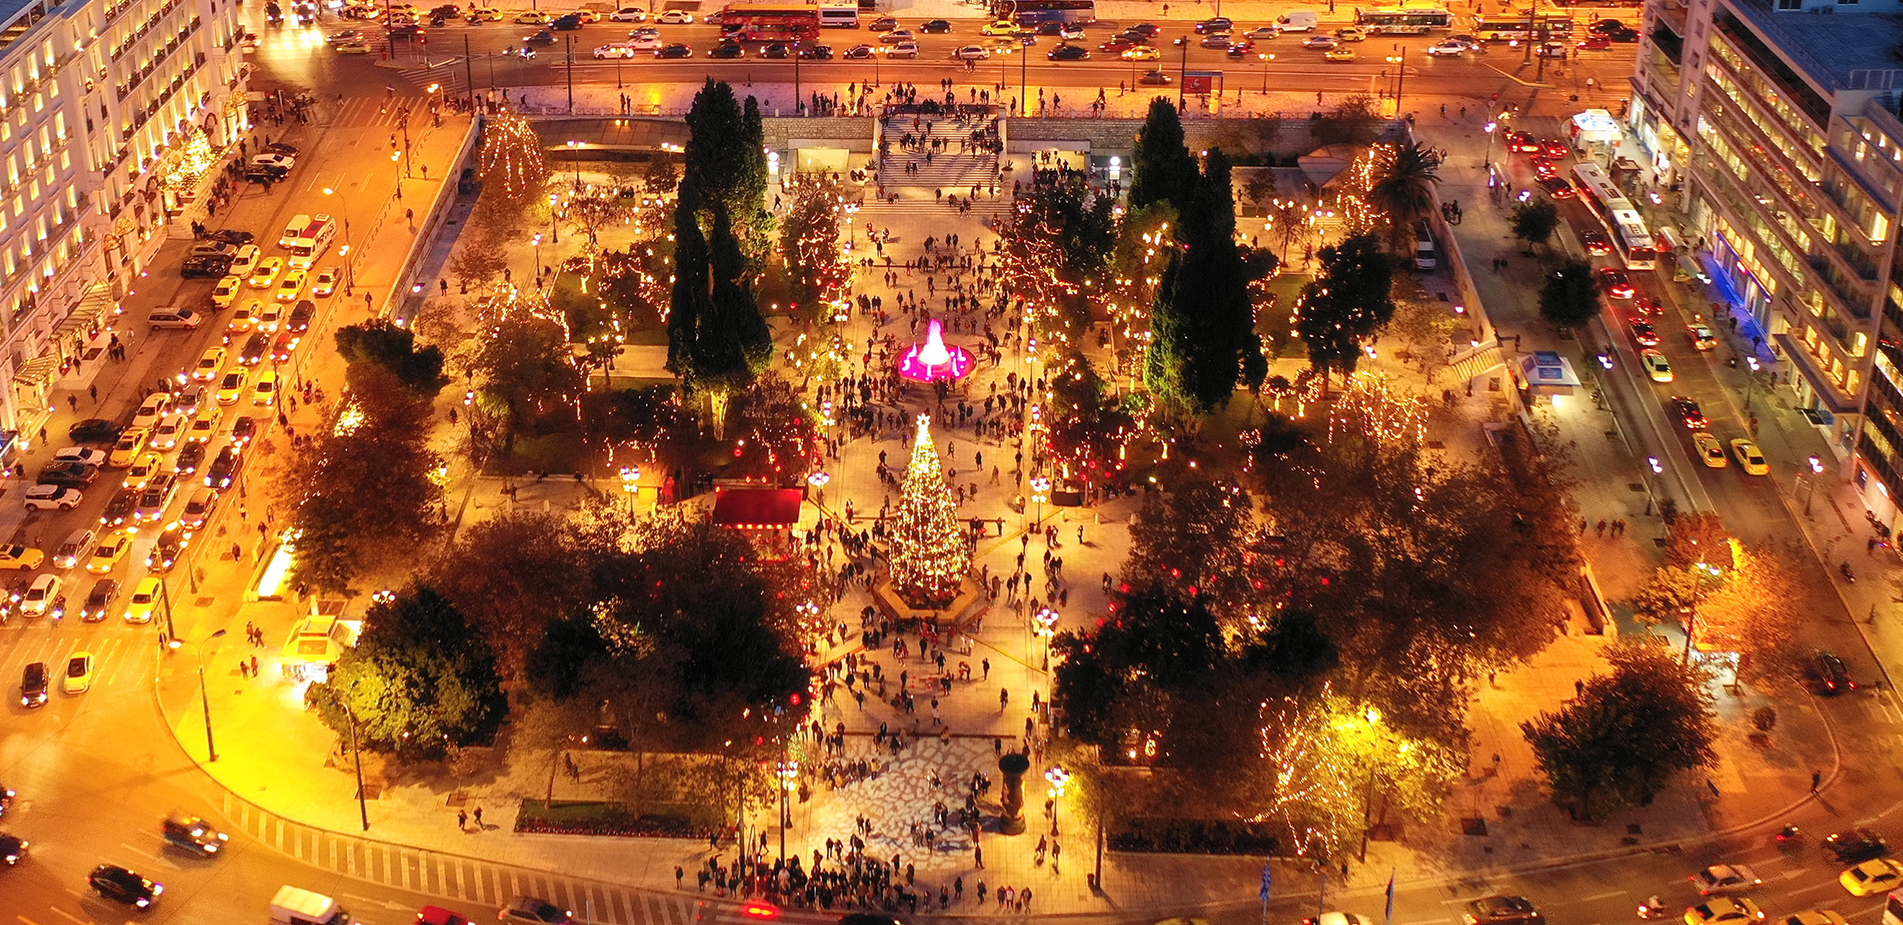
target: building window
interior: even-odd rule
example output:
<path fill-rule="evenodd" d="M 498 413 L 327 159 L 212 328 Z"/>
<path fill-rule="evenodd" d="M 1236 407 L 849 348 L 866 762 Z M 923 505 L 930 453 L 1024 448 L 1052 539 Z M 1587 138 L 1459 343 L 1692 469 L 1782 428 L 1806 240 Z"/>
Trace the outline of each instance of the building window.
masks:
<path fill-rule="evenodd" d="M 1794 11 L 1802 9 L 1802 0 L 1777 0 L 1777 9 L 1781 11 Z"/>

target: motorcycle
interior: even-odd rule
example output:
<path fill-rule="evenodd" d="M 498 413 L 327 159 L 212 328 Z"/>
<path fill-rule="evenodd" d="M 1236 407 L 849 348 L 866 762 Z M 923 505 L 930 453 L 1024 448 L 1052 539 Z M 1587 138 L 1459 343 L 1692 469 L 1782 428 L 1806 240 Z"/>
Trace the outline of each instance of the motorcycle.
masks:
<path fill-rule="evenodd" d="M 1778 832 L 1775 837 L 1778 844 L 1785 844 L 1795 842 L 1799 837 L 1800 833 L 1799 828 L 1793 825 L 1785 827 Z"/>
<path fill-rule="evenodd" d="M 1855 578 L 1854 573 L 1850 564 L 1847 561 L 1840 564 L 1840 572 L 1845 580 L 1849 583 L 1855 583 Z"/>
<path fill-rule="evenodd" d="M 1645 920 L 1672 918 L 1672 912 L 1660 901 L 1655 897 L 1649 900 L 1640 903 L 1637 908 L 1637 914 L 1639 918 Z"/>

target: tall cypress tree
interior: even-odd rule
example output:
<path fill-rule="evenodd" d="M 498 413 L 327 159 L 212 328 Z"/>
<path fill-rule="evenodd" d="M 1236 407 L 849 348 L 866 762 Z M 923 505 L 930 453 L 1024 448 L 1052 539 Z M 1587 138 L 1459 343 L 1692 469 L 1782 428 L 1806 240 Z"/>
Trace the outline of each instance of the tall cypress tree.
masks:
<path fill-rule="evenodd" d="M 743 387 L 771 361 L 773 347 L 771 332 L 760 312 L 747 265 L 728 210 L 719 204 L 713 206 L 714 222 L 710 239 L 713 311 L 719 338 L 720 367 L 731 387 Z M 737 352 L 737 362 L 730 352 Z"/>
<path fill-rule="evenodd" d="M 1202 415 L 1227 402 L 1245 368 L 1255 378 L 1262 367 L 1249 354 L 1260 350 L 1244 262 L 1234 239 L 1235 220 L 1230 161 L 1220 149 L 1214 149 L 1184 192 L 1177 234 L 1183 246 L 1165 269 L 1151 317 L 1153 336 L 1144 374 L 1151 389 L 1172 405 Z"/>
<path fill-rule="evenodd" d="M 675 279 L 670 293 L 668 369 L 681 377 L 690 391 L 695 387 L 699 330 L 710 309 L 710 274 L 708 246 L 699 224 L 700 203 L 696 187 L 684 184 L 680 189 L 674 218 L 675 236 Z"/>
<path fill-rule="evenodd" d="M 1187 150 L 1184 131 L 1177 108 L 1165 98 L 1153 99 L 1132 158 L 1133 175 L 1128 196 L 1129 206 L 1133 210 L 1159 202 L 1169 202 L 1181 209 L 1198 175 L 1196 161 Z"/>

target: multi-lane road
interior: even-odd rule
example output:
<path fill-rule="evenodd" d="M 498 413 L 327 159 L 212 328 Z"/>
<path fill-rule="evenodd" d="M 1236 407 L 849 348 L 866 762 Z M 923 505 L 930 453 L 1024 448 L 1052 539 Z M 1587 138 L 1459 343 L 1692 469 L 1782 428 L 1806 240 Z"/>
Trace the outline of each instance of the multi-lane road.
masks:
<path fill-rule="evenodd" d="M 792 82 L 796 74 L 807 89 L 861 82 L 935 84 L 949 76 L 961 86 L 1003 86 L 1007 94 L 1027 81 L 1034 88 L 1081 89 L 1069 111 L 1087 106 L 1099 88 L 1114 96 L 1120 84 L 1135 93 L 1140 74 L 1157 67 L 1176 79 L 1183 69 L 1223 72 L 1219 87 L 1230 95 L 1268 91 L 1335 94 L 1401 92 L 1407 108 L 1490 99 L 1495 92 L 1511 98 L 1542 70 L 1519 50 L 1502 47 L 1458 57 L 1429 57 L 1424 50 L 1441 36 L 1378 36 L 1345 45 L 1358 53 L 1355 62 L 1330 62 L 1322 50 L 1302 48 L 1300 33 L 1260 42 L 1242 59 L 1200 46 L 1191 22 L 1167 21 L 1154 43 L 1162 53 L 1158 60 L 1128 61 L 1097 50 L 1100 44 L 1133 23 L 1097 23 L 1086 28 L 1087 38 L 1070 42 L 1091 49 L 1090 60 L 1054 62 L 1045 57 L 1059 39 L 1041 36 L 1027 53 L 994 55 L 967 72 L 952 56 L 959 47 L 987 42 L 980 20 L 955 20 L 950 33 L 919 33 L 920 19 L 901 18 L 899 26 L 913 32 L 921 54 L 915 59 L 848 60 L 842 55 L 857 44 L 879 45 L 879 35 L 864 29 L 823 29 L 818 41 L 833 48 L 832 60 L 797 62 L 762 58 L 759 43 L 749 43 L 744 59 L 712 59 L 706 53 L 718 43 L 718 28 L 703 24 L 658 26 L 663 43 L 685 43 L 694 50 L 692 58 L 662 60 L 645 51 L 627 59 L 594 59 L 595 47 L 626 40 L 634 24 L 601 21 L 557 34 L 553 46 L 537 46 L 533 59 L 520 56 L 524 38 L 543 27 L 506 21 L 472 26 L 458 20 L 427 32 L 428 43 L 383 41 L 384 28 L 371 22 L 325 19 L 314 26 L 261 29 L 257 57 L 281 77 L 324 88 L 382 86 L 389 73 L 370 64 L 391 51 L 412 83 L 436 84 L 452 95 L 473 88 L 565 85 L 571 74 L 577 84 L 635 86 L 662 83 L 695 83 L 709 76 L 741 83 Z M 1548 85 L 1578 88 L 1591 75 L 1600 87 L 1622 83 L 1632 70 L 1636 45 L 1619 43 L 1606 50 L 1575 52 L 1574 60 L 1544 65 Z M 324 36 L 347 29 L 360 30 L 375 49 L 370 55 L 338 55 L 327 49 Z M 1388 60 L 1391 56 L 1404 56 L 1405 80 Z M 1237 36 L 1261 24 L 1236 22 Z M 1592 14 L 1581 10 L 1579 35 Z"/>

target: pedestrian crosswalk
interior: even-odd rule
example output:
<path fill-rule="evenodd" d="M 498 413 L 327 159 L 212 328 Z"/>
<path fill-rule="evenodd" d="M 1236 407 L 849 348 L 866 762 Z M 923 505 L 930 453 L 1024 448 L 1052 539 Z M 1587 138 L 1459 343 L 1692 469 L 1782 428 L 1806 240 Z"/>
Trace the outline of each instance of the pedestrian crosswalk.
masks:
<path fill-rule="evenodd" d="M 53 680 L 49 703 L 59 713 L 59 705 L 76 699 L 132 690 L 147 677 L 152 662 L 151 655 L 157 639 L 149 630 L 141 634 L 114 625 L 86 625 L 69 616 L 56 626 L 43 619 L 24 621 L 16 614 L 0 636 L 0 677 L 17 680 L 26 666 L 35 662 L 45 663 Z M 93 654 L 94 662 L 90 689 L 81 694 L 63 695 L 60 684 L 67 660 L 81 651 Z"/>
<path fill-rule="evenodd" d="M 486 862 L 472 858 L 395 845 L 301 825 L 266 812 L 226 791 L 222 814 L 240 832 L 281 853 L 308 864 L 366 882 L 405 889 L 443 899 L 500 906 L 513 896 L 538 896 L 574 912 L 578 921 L 594 925 L 687 925 L 708 918 L 693 897 L 637 889 Z"/>

